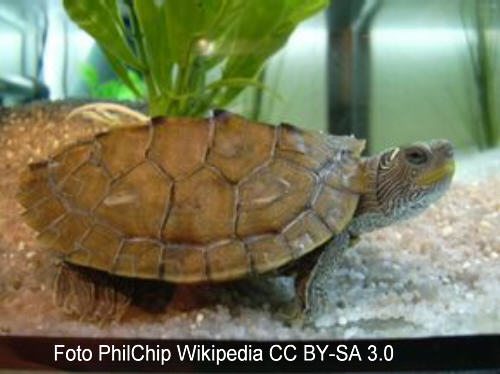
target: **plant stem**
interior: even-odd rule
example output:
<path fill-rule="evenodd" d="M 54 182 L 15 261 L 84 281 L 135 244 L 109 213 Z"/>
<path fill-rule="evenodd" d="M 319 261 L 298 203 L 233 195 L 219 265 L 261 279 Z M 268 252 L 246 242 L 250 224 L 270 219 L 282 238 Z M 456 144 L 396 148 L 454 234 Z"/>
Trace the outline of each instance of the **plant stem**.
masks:
<path fill-rule="evenodd" d="M 195 40 L 191 40 L 184 66 L 180 67 L 179 72 L 179 77 L 180 85 L 178 94 L 183 97 L 187 91 L 188 93 L 190 90 L 189 84 L 191 76 L 191 67 L 193 64 L 194 57 L 193 54 L 193 48 L 196 42 Z M 182 115 L 186 110 L 186 105 L 189 99 L 190 98 L 184 97 L 179 100 L 179 111 Z"/>
<path fill-rule="evenodd" d="M 492 47 L 491 43 L 488 43 L 488 20 L 491 15 L 487 13 L 487 9 L 481 8 L 485 4 L 477 1 L 475 10 L 477 39 L 477 61 L 476 80 L 478 100 L 482 126 L 481 137 L 481 142 L 480 146 L 483 148 L 488 148 L 496 146 L 499 140 L 498 131 L 498 124 L 495 120 L 493 102 L 496 98 L 494 96 L 494 70 L 491 51 Z"/>
<path fill-rule="evenodd" d="M 164 114 L 166 109 L 169 105 L 169 100 L 167 97 L 163 97 L 157 86 L 157 82 L 154 81 L 149 66 L 147 53 L 143 41 L 142 31 L 139 24 L 134 6 L 134 0 L 124 0 L 130 10 L 130 15 L 132 27 L 134 35 L 133 39 L 136 45 L 137 52 L 142 63 L 145 68 L 141 72 L 147 86 L 149 101 L 149 112 L 150 116 L 155 116 Z"/>
<path fill-rule="evenodd" d="M 259 119 L 261 113 L 263 100 L 263 90 L 259 88 L 256 88 L 254 93 L 252 109 L 251 118 L 252 119 L 256 121 Z M 266 70 L 264 67 L 259 74 L 257 78 L 259 82 L 259 83 L 263 84 L 265 82 Z"/>

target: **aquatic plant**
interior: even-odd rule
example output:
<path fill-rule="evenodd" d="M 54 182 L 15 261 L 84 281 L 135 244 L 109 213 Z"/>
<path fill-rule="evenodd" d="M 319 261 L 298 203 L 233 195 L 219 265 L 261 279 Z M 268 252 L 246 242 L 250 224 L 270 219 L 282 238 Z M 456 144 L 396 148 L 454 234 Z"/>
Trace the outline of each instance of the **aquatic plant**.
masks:
<path fill-rule="evenodd" d="M 498 28 L 500 24 L 500 9 L 497 1 L 490 0 L 474 1 L 462 1 L 462 17 L 466 35 L 475 89 L 474 95 L 479 119 L 471 121 L 471 134 L 480 149 L 495 147 L 500 144 L 500 114 L 498 110 L 500 98 L 498 89 L 500 81 L 497 51 L 500 41 L 498 34 Z"/>
<path fill-rule="evenodd" d="M 133 83 L 137 90 L 135 91 L 118 79 L 111 79 L 101 83 L 99 72 L 92 64 L 87 63 L 82 65 L 81 69 L 81 74 L 88 90 L 89 97 L 99 99 L 128 100 L 130 101 L 145 97 L 146 92 L 146 88 L 142 80 L 137 73 L 131 70 L 127 70 L 128 77 Z"/>
<path fill-rule="evenodd" d="M 327 6 L 329 0 L 155 0 L 148 1 L 136 0 L 64 0 L 64 6 L 71 19 L 92 36 L 99 44 L 117 75 L 135 94 L 140 94 L 139 89 L 129 75 L 129 68 L 138 73 L 145 80 L 151 115 L 198 115 L 215 106 L 226 106 L 232 101 L 248 86 L 265 88 L 256 78 L 267 60 L 283 46 L 292 32 L 299 23 Z"/>

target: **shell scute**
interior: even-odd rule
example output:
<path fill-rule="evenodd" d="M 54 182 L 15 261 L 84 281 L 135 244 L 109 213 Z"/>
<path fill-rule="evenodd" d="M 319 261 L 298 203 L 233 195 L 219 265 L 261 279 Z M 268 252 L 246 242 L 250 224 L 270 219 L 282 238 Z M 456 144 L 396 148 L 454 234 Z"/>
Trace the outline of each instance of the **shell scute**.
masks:
<path fill-rule="evenodd" d="M 207 157 L 207 162 L 216 167 L 232 182 L 237 182 L 248 175 L 252 170 L 263 163 L 271 157 L 275 136 L 275 132 L 274 127 L 267 125 L 255 123 L 250 124 L 244 117 L 233 115 L 215 117 L 214 136 L 213 145 Z"/>
<path fill-rule="evenodd" d="M 172 205 L 163 233 L 163 239 L 168 243 L 186 243 L 207 244 L 211 242 L 232 237 L 234 232 L 234 209 L 235 203 L 234 188 L 221 176 L 209 168 L 203 168 L 189 177 L 176 183 L 173 194 Z"/>
<path fill-rule="evenodd" d="M 101 160 L 106 167 L 112 178 L 129 170 L 140 163 L 144 161 L 146 152 L 149 146 L 152 128 L 151 126 L 134 127 L 125 128 L 120 131 L 112 131 L 101 134 L 96 137 L 98 143 Z M 125 152 L 121 151 L 124 149 L 128 150 Z M 120 157 L 115 156 L 118 153 Z"/>
<path fill-rule="evenodd" d="M 316 179 L 309 173 L 283 160 L 276 159 L 250 177 L 242 184 L 239 191 L 240 201 L 240 206 L 237 224 L 237 233 L 239 237 L 270 233 L 278 233 L 289 222 L 302 212 L 310 201 Z"/>
<path fill-rule="evenodd" d="M 244 245 L 241 241 L 234 240 L 225 242 L 210 248 L 207 251 L 207 257 L 209 273 L 208 276 L 210 280 L 219 281 L 223 281 L 233 279 L 236 277 L 241 277 L 250 273 L 251 269 L 251 264 L 249 255 L 246 250 Z"/>
<path fill-rule="evenodd" d="M 312 210 L 304 213 L 302 217 L 295 219 L 288 227 L 284 229 L 283 234 L 292 250 L 294 258 L 298 258 L 314 249 L 329 239 L 332 235 L 331 231 L 317 216 Z"/>
<path fill-rule="evenodd" d="M 324 139 L 326 135 L 302 130 L 294 126 L 282 123 L 279 127 L 279 133 L 278 142 L 276 150 L 276 156 L 281 157 L 287 160 L 314 171 L 318 171 L 331 159 L 333 152 Z"/>
<path fill-rule="evenodd" d="M 340 233 L 344 228 L 354 213 L 360 196 L 345 190 L 337 190 L 326 185 L 322 185 L 319 193 L 313 204 L 313 208 L 318 216 L 322 219 L 333 233 Z"/>
<path fill-rule="evenodd" d="M 153 133 L 152 142 L 148 152 L 148 158 L 160 166 L 168 175 L 177 180 L 192 174 L 203 165 L 210 141 L 210 128 L 207 121 L 202 119 L 174 118 L 176 119 L 166 119 L 160 122 L 156 122 L 153 127 Z"/>
<path fill-rule="evenodd" d="M 94 152 L 94 144 L 90 142 L 76 144 L 71 146 L 55 156 L 49 161 L 48 170 L 55 185 L 62 185 L 67 177 L 71 175 L 89 160 L 92 156 Z"/>
<path fill-rule="evenodd" d="M 96 210 L 96 216 L 104 220 L 120 231 L 130 237 L 140 237 L 159 238 L 160 233 L 166 212 L 170 206 L 170 196 L 173 184 L 170 179 L 151 163 L 144 162 L 114 182 L 100 205 Z"/>
<path fill-rule="evenodd" d="M 23 215 L 24 218 L 29 225 L 33 228 L 40 231 L 46 228 L 54 221 L 62 216 L 66 213 L 66 209 L 64 205 L 58 197 L 54 196 L 48 196 L 38 201 L 35 205 L 29 207 L 27 211 Z"/>
<path fill-rule="evenodd" d="M 273 269 L 275 269 L 287 263 L 293 258 L 291 250 L 287 243 L 282 235 L 277 235 L 269 234 L 250 238 L 247 242 L 247 246 L 252 258 L 253 269 L 255 273 L 263 273 Z"/>
<path fill-rule="evenodd" d="M 93 224 L 85 233 L 81 239 L 76 241 L 72 250 L 64 254 L 63 259 L 72 263 L 105 271 L 111 269 L 115 255 L 119 249 L 122 240 L 118 234 L 107 227 L 97 224 Z"/>
<path fill-rule="evenodd" d="M 47 167 L 48 162 L 43 162 L 45 163 L 31 164 L 28 169 L 21 174 L 20 180 L 21 188 L 17 194 L 17 198 L 24 208 L 29 208 L 37 204 L 39 201 L 52 195 L 52 190 L 50 185 L 48 168 Z"/>
<path fill-rule="evenodd" d="M 80 241 L 91 225 L 87 216 L 82 215 L 74 212 L 68 212 L 59 220 L 55 221 L 45 230 L 41 232 L 38 237 L 39 240 L 46 245 L 51 247 L 63 253 L 68 253 L 72 251 L 76 241 L 76 243 Z"/>
<path fill-rule="evenodd" d="M 184 282 L 188 283 L 195 282 L 199 282 L 208 280 L 207 271 L 207 267 L 205 255 L 206 248 L 194 247 L 171 248 L 167 247 L 165 250 L 164 261 L 162 264 L 164 270 L 163 273 L 164 275 L 162 279 L 173 282 Z"/>
<path fill-rule="evenodd" d="M 162 260 L 162 253 L 163 247 L 161 242 L 152 240 L 130 240 L 124 242 L 122 246 L 116 254 L 110 269 L 112 273 L 120 275 L 144 278 L 158 278 L 160 273 L 160 264 Z"/>
<path fill-rule="evenodd" d="M 86 211 L 91 211 L 98 206 L 107 194 L 110 183 L 110 178 L 103 168 L 87 163 L 65 178 L 60 188 L 60 191 L 66 200 L 71 201 L 71 205 L 79 209 Z"/>

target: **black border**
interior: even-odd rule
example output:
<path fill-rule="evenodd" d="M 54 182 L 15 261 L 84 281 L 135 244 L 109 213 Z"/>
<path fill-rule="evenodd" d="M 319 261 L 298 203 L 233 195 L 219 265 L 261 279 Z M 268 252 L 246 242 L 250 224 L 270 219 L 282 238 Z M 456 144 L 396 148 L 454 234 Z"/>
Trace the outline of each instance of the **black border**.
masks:
<path fill-rule="evenodd" d="M 41 337 L 11 336 L 0 336 L 0 369 L 37 370 L 48 370 L 52 369 L 86 371 L 169 372 L 212 372 L 216 373 L 235 372 L 288 372 L 292 373 L 303 372 L 328 372 L 341 371 L 345 372 L 436 371 L 500 369 L 500 335 L 480 335 L 475 336 L 438 337 L 407 339 L 366 339 L 344 340 L 289 341 L 169 340 L 145 339 Z M 106 360 L 100 362 L 96 359 L 86 362 L 70 362 L 63 360 L 54 361 L 54 344 L 63 344 L 67 347 L 76 347 L 89 348 L 96 353 L 100 344 L 114 345 L 120 347 L 124 345 L 148 345 L 155 348 L 157 344 L 164 348 L 169 348 L 176 351 L 176 345 L 186 345 L 203 344 L 209 347 L 213 345 L 217 348 L 228 349 L 238 349 L 250 344 L 252 349 L 262 349 L 264 353 L 262 362 L 224 362 L 217 366 L 214 362 L 180 362 L 176 354 L 172 354 L 172 359 L 163 366 L 158 362 L 133 362 L 127 361 L 113 362 Z M 305 344 L 329 344 L 331 352 L 338 344 L 346 345 L 349 352 L 356 346 L 363 356 L 361 362 L 355 357 L 350 361 L 339 361 L 334 358 L 328 358 L 324 361 L 304 361 L 302 356 L 303 348 Z M 272 361 L 268 356 L 269 348 L 277 343 L 283 348 L 288 345 L 296 346 L 297 358 L 293 361 Z M 369 345 L 375 345 L 380 353 L 387 344 L 394 348 L 394 357 L 392 361 L 369 361 L 367 357 Z"/>

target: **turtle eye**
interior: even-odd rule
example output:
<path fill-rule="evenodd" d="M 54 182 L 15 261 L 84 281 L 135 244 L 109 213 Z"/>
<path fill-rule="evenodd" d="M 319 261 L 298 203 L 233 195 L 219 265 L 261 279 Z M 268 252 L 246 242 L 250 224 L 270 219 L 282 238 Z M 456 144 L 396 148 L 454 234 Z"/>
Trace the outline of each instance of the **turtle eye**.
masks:
<path fill-rule="evenodd" d="M 405 153 L 406 160 L 412 165 L 417 166 L 421 166 L 428 162 L 429 157 L 428 155 L 423 149 L 419 148 L 414 148 L 407 150 Z"/>

